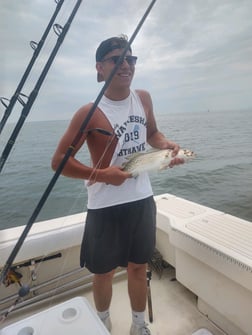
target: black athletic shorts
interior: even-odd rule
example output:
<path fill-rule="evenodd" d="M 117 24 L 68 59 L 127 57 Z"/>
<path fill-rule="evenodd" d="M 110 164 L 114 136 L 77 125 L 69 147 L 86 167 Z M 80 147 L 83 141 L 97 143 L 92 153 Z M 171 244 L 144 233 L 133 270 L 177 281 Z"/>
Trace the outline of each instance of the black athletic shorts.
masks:
<path fill-rule="evenodd" d="M 80 258 L 80 263 L 81 267 L 85 267 L 91 272 L 97 274 L 107 273 L 119 266 L 127 267 L 129 262 L 140 264 L 148 262 L 152 255 L 154 250 L 156 239 L 156 205 L 152 196 L 145 199 L 100 209 L 88 209 L 84 234 L 81 247 Z"/>

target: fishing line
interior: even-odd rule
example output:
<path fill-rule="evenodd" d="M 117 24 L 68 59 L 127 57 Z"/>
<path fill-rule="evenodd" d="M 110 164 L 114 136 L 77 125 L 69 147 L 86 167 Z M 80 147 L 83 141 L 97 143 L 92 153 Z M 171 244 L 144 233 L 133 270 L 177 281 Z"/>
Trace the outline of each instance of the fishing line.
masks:
<path fill-rule="evenodd" d="M 119 58 L 117 63 L 108 78 L 90 110 L 87 116 L 83 122 L 71 145 L 69 147 L 66 153 L 59 166 L 55 172 L 53 176 L 29 220 L 17 242 L 5 264 L 2 270 L 0 277 L 0 284 L 3 282 L 12 264 L 24 241 L 37 217 L 40 211 L 44 205 L 58 178 L 76 146 L 83 135 L 83 134 L 102 97 L 109 85 L 112 79 L 119 67 L 121 62 L 124 58 L 126 54 L 144 22 L 151 10 L 156 0 L 152 0 L 145 13 L 141 19 L 120 57 Z"/>
<path fill-rule="evenodd" d="M 91 185 L 96 182 L 96 178 L 98 173 L 97 171 L 100 167 L 105 156 L 113 141 L 116 137 L 116 134 L 114 133 L 110 133 L 110 136 L 112 136 L 107 142 L 104 150 L 101 156 L 96 164 L 93 168 L 92 172 L 89 177 L 87 184 L 87 186 Z"/>

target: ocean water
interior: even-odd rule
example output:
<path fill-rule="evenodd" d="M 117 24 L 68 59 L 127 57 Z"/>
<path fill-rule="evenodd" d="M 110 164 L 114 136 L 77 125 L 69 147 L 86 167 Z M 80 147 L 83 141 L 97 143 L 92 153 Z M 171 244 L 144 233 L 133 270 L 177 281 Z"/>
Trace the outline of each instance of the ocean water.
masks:
<path fill-rule="evenodd" d="M 155 195 L 167 192 L 239 217 L 252 221 L 252 110 L 234 111 L 192 113 L 164 114 L 156 116 L 157 122 L 161 131 L 169 138 L 179 143 L 181 147 L 191 149 L 197 154 L 197 158 L 189 163 L 150 175 Z M 50 165 L 50 161 L 57 144 L 69 121 L 46 121 L 42 122 L 26 122 L 0 175 L 0 229 L 22 225 L 27 223 L 53 175 Z M 54 188 L 49 196 L 36 221 L 68 215 L 86 210 L 87 194 L 83 181 L 60 176 Z M 13 129 L 14 124 L 7 124 L 0 138 L 0 152 L 1 154 L 8 138 Z M 77 157 L 89 165 L 89 158 L 87 150 L 83 147 Z"/>

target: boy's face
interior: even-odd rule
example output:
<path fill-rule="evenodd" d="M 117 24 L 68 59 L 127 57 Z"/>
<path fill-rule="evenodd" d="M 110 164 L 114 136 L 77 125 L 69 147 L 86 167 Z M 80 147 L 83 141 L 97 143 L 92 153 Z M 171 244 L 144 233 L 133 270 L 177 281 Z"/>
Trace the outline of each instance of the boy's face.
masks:
<path fill-rule="evenodd" d="M 128 51 L 123 62 L 118 68 L 111 82 L 111 85 L 113 82 L 113 86 L 122 87 L 130 87 L 134 74 L 135 70 L 135 66 L 136 58 L 132 57 L 130 51 Z M 103 60 L 101 62 L 97 62 L 96 65 L 97 70 L 106 82 L 111 72 L 114 69 L 118 56 L 122 55 L 123 49 L 115 49 L 104 56 Z"/>

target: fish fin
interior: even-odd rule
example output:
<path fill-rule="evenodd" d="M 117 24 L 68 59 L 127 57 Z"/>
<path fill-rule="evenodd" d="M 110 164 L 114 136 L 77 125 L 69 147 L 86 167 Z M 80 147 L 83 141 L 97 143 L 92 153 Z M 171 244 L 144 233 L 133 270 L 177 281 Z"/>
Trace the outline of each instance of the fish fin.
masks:
<path fill-rule="evenodd" d="M 138 152 L 136 153 L 130 154 L 129 156 L 125 157 L 125 162 L 122 163 L 121 168 L 124 169 L 125 167 L 126 165 L 127 167 L 128 162 L 134 159 L 135 159 L 140 156 L 146 153 L 147 152 Z"/>
<path fill-rule="evenodd" d="M 169 164 L 162 164 L 159 168 L 159 170 L 165 170 L 169 168 Z"/>
<path fill-rule="evenodd" d="M 159 151 L 161 150 L 156 148 L 152 148 L 150 149 L 149 149 L 145 151 L 141 151 L 128 155 L 130 156 L 125 157 L 125 160 L 130 160 L 134 158 L 139 157 L 139 156 L 148 154 L 154 152 Z M 166 150 L 168 149 L 163 149 Z"/>
<path fill-rule="evenodd" d="M 127 161 L 140 156 L 145 153 L 147 152 L 138 152 L 136 153 L 130 154 L 129 156 L 125 157 L 125 161 L 126 159 Z M 128 163 L 126 162 L 122 164 Z"/>

